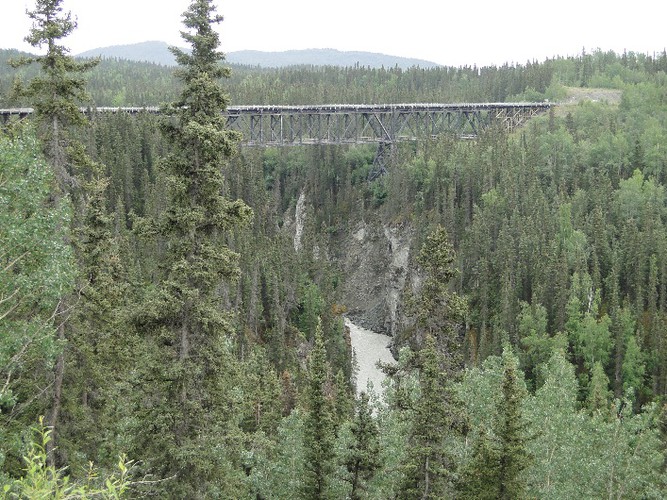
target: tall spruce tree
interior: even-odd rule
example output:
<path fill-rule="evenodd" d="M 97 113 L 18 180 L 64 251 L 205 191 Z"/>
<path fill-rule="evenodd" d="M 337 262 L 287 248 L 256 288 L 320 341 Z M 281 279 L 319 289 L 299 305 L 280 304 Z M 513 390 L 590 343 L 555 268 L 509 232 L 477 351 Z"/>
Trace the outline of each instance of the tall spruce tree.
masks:
<path fill-rule="evenodd" d="M 457 498 L 475 500 L 496 500 L 499 496 L 499 490 L 496 472 L 497 473 L 499 460 L 498 451 L 487 429 L 481 428 L 475 442 L 472 457 L 468 463 L 461 469 L 457 485 Z"/>
<path fill-rule="evenodd" d="M 400 497 L 408 499 L 427 498 L 442 498 L 447 496 L 453 481 L 453 475 L 455 463 L 451 456 L 446 452 L 444 444 L 446 438 L 458 425 L 460 407 L 441 367 L 443 358 L 437 350 L 434 337 L 428 333 L 425 347 L 419 352 L 419 381 L 420 393 L 414 407 L 409 437 L 410 444 L 403 467 L 404 479 L 400 487 Z"/>
<path fill-rule="evenodd" d="M 122 237 L 113 233 L 113 219 L 106 207 L 107 182 L 102 176 L 101 165 L 85 160 L 90 165 L 89 174 L 82 178 L 81 184 L 86 192 L 81 220 L 75 236 L 79 268 L 78 299 L 77 306 L 70 318 L 66 352 L 66 368 L 63 379 L 59 453 L 73 471 L 84 470 L 91 460 L 102 467 L 109 465 L 106 461 L 123 452 L 111 436 L 117 436 L 126 407 L 118 403 L 124 399 L 118 392 L 128 381 L 127 375 L 131 368 L 132 353 L 135 341 L 122 318 L 131 299 L 129 279 L 120 250 Z"/>
<path fill-rule="evenodd" d="M 350 484 L 351 489 L 348 497 L 353 500 L 363 499 L 368 483 L 374 476 L 381 466 L 380 457 L 379 432 L 378 426 L 373 416 L 373 411 L 369 401 L 369 395 L 362 391 L 357 402 L 356 414 L 350 429 L 354 439 L 348 448 L 344 464 L 348 472 L 346 479 Z"/>
<path fill-rule="evenodd" d="M 323 337 L 321 322 L 317 323 L 314 346 L 309 359 L 305 402 L 307 409 L 304 426 L 305 467 L 302 498 L 309 499 L 321 499 L 330 497 L 329 486 L 333 469 L 333 459 L 335 435 L 335 416 L 331 398 L 327 393 L 327 387 L 329 380 L 329 371 Z"/>
<path fill-rule="evenodd" d="M 37 120 L 39 136 L 43 143 L 45 156 L 55 172 L 58 190 L 53 195 L 63 196 L 71 193 L 77 182 L 75 177 L 77 166 L 73 161 L 73 147 L 76 143 L 72 139 L 72 129 L 85 125 L 87 121 L 78 108 L 91 100 L 86 90 L 86 79 L 84 74 L 97 65 L 99 60 L 79 62 L 69 55 L 69 49 L 61 44 L 61 40 L 71 34 L 77 27 L 76 21 L 72 19 L 71 12 L 63 13 L 62 0 L 36 0 L 35 10 L 26 12 L 33 24 L 25 41 L 34 47 L 40 49 L 46 47 L 46 54 L 37 56 L 23 57 L 10 61 L 11 65 L 16 68 L 37 63 L 40 67 L 42 73 L 26 83 L 16 80 L 13 91 L 16 97 L 27 99 L 34 109 Z"/>
<path fill-rule="evenodd" d="M 531 458 L 527 449 L 527 442 L 529 438 L 527 434 L 527 423 L 522 410 L 523 399 L 526 393 L 519 371 L 516 357 L 506 349 L 503 353 L 503 367 L 502 396 L 498 403 L 496 424 L 493 429 L 497 440 L 499 461 L 497 470 L 498 490 L 498 498 L 505 499 L 517 499 L 525 497 L 526 481 L 523 472 L 530 465 Z"/>
<path fill-rule="evenodd" d="M 474 446 L 473 454 L 469 462 L 463 467 L 456 484 L 458 495 L 462 498 L 520 499 L 526 497 L 526 483 L 525 471 L 532 461 L 528 449 L 527 420 L 523 414 L 523 401 L 526 391 L 518 366 L 518 361 L 514 354 L 506 348 L 502 357 L 502 379 L 500 383 L 500 395 L 496 403 L 490 432 L 482 424 L 478 430 L 478 434 Z"/>
<path fill-rule="evenodd" d="M 444 441 L 450 434 L 466 432 L 466 419 L 462 403 L 453 390 L 453 385 L 460 377 L 463 367 L 461 350 L 462 338 L 462 322 L 466 308 L 465 300 L 449 290 L 449 283 L 456 274 L 454 267 L 455 255 L 444 228 L 438 226 L 427 238 L 418 256 L 418 262 L 425 273 L 425 278 L 417 296 L 410 299 L 409 308 L 415 320 L 414 336 L 422 339 L 422 347 L 417 356 L 420 393 L 413 410 L 410 433 L 410 446 L 403 465 L 404 479 L 400 488 L 400 496 L 407 498 L 438 498 L 451 494 L 454 476 L 455 462 L 444 449 Z"/>
<path fill-rule="evenodd" d="M 64 13 L 61 4 L 63 0 L 37 0 L 34 10 L 27 12 L 33 24 L 25 41 L 37 49 L 47 48 L 44 56 L 24 57 L 9 62 L 14 68 L 38 63 L 41 73 L 25 84 L 17 79 L 14 86 L 14 94 L 29 101 L 35 112 L 39 135 L 47 161 L 55 173 L 56 183 L 51 195 L 56 205 L 64 196 L 73 200 L 74 215 L 84 213 L 83 202 L 86 190 L 78 176 L 82 173 L 89 175 L 90 162 L 81 144 L 75 139 L 73 133 L 87 123 L 79 108 L 82 104 L 91 101 L 86 89 L 85 73 L 99 63 L 98 59 L 79 63 L 69 53 L 69 49 L 61 44 L 61 40 L 69 35 L 76 29 L 77 25 L 70 12 Z M 57 424 L 60 416 L 65 368 L 65 344 L 68 339 L 69 318 L 74 305 L 72 296 L 62 296 L 56 309 L 57 336 L 62 349 L 55 364 L 51 394 L 52 402 L 47 422 L 53 429 L 47 456 L 49 460 L 53 459 L 59 431 Z M 73 244 L 73 232 L 66 234 L 66 244 Z M 75 218 L 73 226 L 78 225 Z"/>
<path fill-rule="evenodd" d="M 428 334 L 433 336 L 443 357 L 444 368 L 448 375 L 459 373 L 463 369 L 462 346 L 462 325 L 467 309 L 466 300 L 450 290 L 451 281 L 458 275 L 456 267 L 456 256 L 446 231 L 442 226 L 437 226 L 427 237 L 417 257 L 417 262 L 424 274 L 424 279 L 420 289 L 415 296 L 409 297 L 407 307 L 409 315 L 414 319 L 413 338 L 416 345 L 420 345 Z"/>
<path fill-rule="evenodd" d="M 140 403 L 143 437 L 139 436 L 138 449 L 148 453 L 147 464 L 161 477 L 176 477 L 164 485 L 174 497 L 224 496 L 240 487 L 237 461 L 231 456 L 238 452 L 238 427 L 234 424 L 240 412 L 234 391 L 238 369 L 231 346 L 231 326 L 220 292 L 220 286 L 239 275 L 238 255 L 227 246 L 225 239 L 231 231 L 246 224 L 252 216 L 250 208 L 241 200 L 231 201 L 224 196 L 225 181 L 221 170 L 235 150 L 238 134 L 226 129 L 223 114 L 229 100 L 219 80 L 229 75 L 229 70 L 219 64 L 225 57 L 218 49 L 220 42 L 214 26 L 222 21 L 212 0 L 194 0 L 183 15 L 186 30 L 180 34 L 191 47 L 191 52 L 171 47 L 179 66 L 175 73 L 183 85 L 180 98 L 163 109 L 162 132 L 172 146 L 171 152 L 162 160 L 161 166 L 169 187 L 168 207 L 158 218 L 139 221 L 138 230 L 167 244 L 163 258 L 164 274 L 157 287 L 147 295 L 135 317 L 136 326 L 147 332 L 146 359 L 142 367 L 146 392 Z M 155 402 L 146 409 L 146 400 Z"/>

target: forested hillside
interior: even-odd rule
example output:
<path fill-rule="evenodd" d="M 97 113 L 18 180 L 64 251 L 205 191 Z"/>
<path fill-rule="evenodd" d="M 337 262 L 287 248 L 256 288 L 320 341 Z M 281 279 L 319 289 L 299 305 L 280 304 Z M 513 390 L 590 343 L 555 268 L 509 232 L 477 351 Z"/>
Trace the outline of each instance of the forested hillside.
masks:
<path fill-rule="evenodd" d="M 270 70 L 219 66 L 224 43 L 211 28 L 220 21 L 211 0 L 193 0 L 185 16 L 185 42 L 194 52 L 176 51 L 178 69 L 124 61 L 75 61 L 62 49 L 75 26 L 60 8 L 60 0 L 38 0 L 37 22 L 30 35 L 35 44 L 51 40 L 49 55 L 26 59 L 10 51 L 1 52 L 0 107 L 27 105 L 37 110 L 30 119 L 5 123 L 0 134 L 0 478 L 7 498 L 141 497 L 174 498 L 663 498 L 666 494 L 667 388 L 667 55 L 597 52 L 512 66 L 421 69 L 298 67 Z M 225 126 L 220 112 L 228 105 L 266 104 L 543 101 L 557 102 L 551 111 L 512 133 L 490 128 L 473 141 L 443 137 L 399 145 L 384 176 L 368 181 L 377 147 L 370 145 L 246 148 Z M 373 314 L 388 316 L 397 362 L 388 366 L 384 401 L 372 389 L 358 394 L 345 313 L 363 322 Z M 166 103 L 161 114 L 79 114 L 79 105 L 139 106 Z M 395 309 L 374 309 L 361 297 L 392 298 Z"/>

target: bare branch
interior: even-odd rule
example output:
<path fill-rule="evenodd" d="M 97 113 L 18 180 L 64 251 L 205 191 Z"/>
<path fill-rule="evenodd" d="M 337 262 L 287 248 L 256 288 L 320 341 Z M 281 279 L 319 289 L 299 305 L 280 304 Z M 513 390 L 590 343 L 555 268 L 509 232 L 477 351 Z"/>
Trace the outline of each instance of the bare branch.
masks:
<path fill-rule="evenodd" d="M 12 267 L 20 260 L 24 257 L 30 252 L 26 251 L 25 252 L 17 257 L 6 266 L 2 271 L 2 272 L 6 272 Z"/>
<path fill-rule="evenodd" d="M 6 311 L 0 315 L 0 321 L 4 320 L 7 317 L 16 309 L 17 309 L 20 304 L 20 301 L 17 301 L 15 304 Z M 0 299 L 0 303 L 2 303 L 12 298 L 18 291 L 19 290 L 15 290 L 11 295 L 1 300 Z"/>

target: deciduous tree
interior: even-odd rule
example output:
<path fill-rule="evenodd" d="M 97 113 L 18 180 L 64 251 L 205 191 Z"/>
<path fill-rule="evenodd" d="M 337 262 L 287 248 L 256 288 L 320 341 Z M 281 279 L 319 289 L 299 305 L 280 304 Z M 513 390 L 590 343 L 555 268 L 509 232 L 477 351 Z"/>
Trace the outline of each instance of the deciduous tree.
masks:
<path fill-rule="evenodd" d="M 47 396 L 53 377 L 54 362 L 62 347 L 57 341 L 56 332 L 60 318 L 55 315 L 60 299 L 72 290 L 74 280 L 72 248 L 66 244 L 72 207 L 65 198 L 49 203 L 54 177 L 41 152 L 41 146 L 31 129 L 15 128 L 12 136 L 0 135 L 0 381 L 0 470 L 15 475 L 20 475 L 21 436 L 50 406 Z"/>

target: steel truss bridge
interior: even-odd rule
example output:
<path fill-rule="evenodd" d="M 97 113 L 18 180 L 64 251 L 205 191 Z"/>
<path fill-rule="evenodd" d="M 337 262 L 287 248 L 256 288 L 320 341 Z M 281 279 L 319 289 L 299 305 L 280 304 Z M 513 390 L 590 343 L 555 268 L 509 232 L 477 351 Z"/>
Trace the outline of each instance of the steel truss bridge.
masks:
<path fill-rule="evenodd" d="M 529 120 L 553 107 L 551 103 L 540 102 L 536 103 L 515 103 L 403 104 L 347 105 L 343 104 L 292 106 L 267 105 L 233 106 L 226 108 L 227 127 L 242 134 L 242 144 L 249 146 L 290 146 L 316 144 L 354 144 L 377 143 L 376 170 L 380 176 L 384 171 L 395 143 L 436 137 L 447 134 L 466 139 L 476 138 L 483 130 L 495 126 L 511 132 Z M 92 112 L 159 113 L 160 107 L 128 107 L 124 108 L 98 107 Z M 31 108 L 0 109 L 0 116 L 6 123 L 12 116 L 25 117 L 33 113 Z M 90 108 L 81 108 L 85 112 L 90 112 Z"/>
<path fill-rule="evenodd" d="M 388 143 L 417 140 L 445 134 L 454 134 L 463 138 L 473 138 L 490 125 L 498 125 L 510 131 L 520 126 L 527 120 L 549 109 L 549 103 L 488 103 L 484 104 L 408 104 L 360 105 L 280 106 L 243 106 L 227 108 L 228 128 L 241 132 L 247 145 L 276 146 L 311 144 Z"/>
<path fill-rule="evenodd" d="M 529 119 L 548 110 L 553 105 L 549 103 L 464 103 L 460 104 L 394 104 L 360 105 L 258 106 L 238 106 L 228 107 L 226 113 L 228 127 L 241 133 L 243 143 L 250 146 L 278 146 L 320 144 L 390 143 L 436 137 L 443 134 L 453 134 L 463 138 L 474 138 L 483 130 L 493 125 L 499 126 L 509 131 L 521 126 Z M 122 108 L 100 107 L 94 109 L 98 112 L 158 113 L 159 107 L 134 107 Z M 0 114 L 5 121 L 12 116 L 24 117 L 32 113 L 31 107 L 30 108 L 0 109 Z"/>

